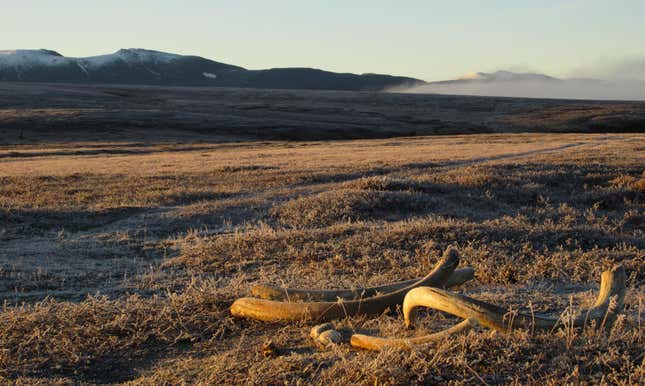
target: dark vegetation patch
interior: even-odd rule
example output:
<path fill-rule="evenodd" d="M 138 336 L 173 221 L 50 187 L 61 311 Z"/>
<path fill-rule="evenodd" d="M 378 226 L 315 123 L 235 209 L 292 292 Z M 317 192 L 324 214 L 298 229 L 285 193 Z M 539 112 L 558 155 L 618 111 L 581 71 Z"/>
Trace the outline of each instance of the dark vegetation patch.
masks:
<path fill-rule="evenodd" d="M 216 168 L 215 171 L 220 172 L 234 173 L 237 172 L 255 171 L 270 170 L 275 170 L 279 168 L 270 166 L 263 165 L 229 165 Z"/>
<path fill-rule="evenodd" d="M 159 134 L 169 129 L 181 131 L 183 141 L 211 140 L 268 139 L 295 140 L 366 139 L 413 136 L 474 133 L 563 132 L 588 133 L 645 132 L 645 102 L 610 102 L 464 96 L 379 93 L 322 92 L 303 90 L 253 90 L 216 88 L 189 88 L 85 85 L 18 84 L 4 82 L 0 86 L 0 106 L 11 107 L 0 112 L 0 130 L 6 133 L 0 140 L 10 144 L 67 140 L 78 141 L 90 138 L 101 141 L 113 140 L 116 127 L 123 137 L 129 137 L 128 132 L 142 130 L 150 134 L 143 135 L 146 140 L 178 141 L 177 133 L 172 131 L 167 139 Z M 123 148 L 114 153 L 128 154 Z"/>
<path fill-rule="evenodd" d="M 440 184 L 423 183 L 408 179 L 388 177 L 389 176 L 375 176 L 373 177 L 361 178 L 343 183 L 342 188 L 350 189 L 390 192 L 406 192 L 429 193 L 437 192 L 443 190 Z"/>
<path fill-rule="evenodd" d="M 283 224 L 295 227 L 315 227 L 329 225 L 339 222 L 345 222 L 379 218 L 394 218 L 421 212 L 428 210 L 433 204 L 428 197 L 416 193 L 396 191 L 360 190 L 348 189 L 341 189 L 330 192 L 319 193 L 311 196 L 300 197 L 279 205 L 272 210 L 272 214 Z"/>

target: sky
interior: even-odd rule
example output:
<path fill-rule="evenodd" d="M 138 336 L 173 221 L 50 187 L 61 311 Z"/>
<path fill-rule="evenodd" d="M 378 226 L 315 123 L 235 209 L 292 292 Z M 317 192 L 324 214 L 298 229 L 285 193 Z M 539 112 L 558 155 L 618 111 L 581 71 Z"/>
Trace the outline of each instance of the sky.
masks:
<path fill-rule="evenodd" d="M 183 0 L 0 0 L 0 49 L 21 49 L 44 48 L 55 50 L 66 56 L 89 56 L 110 53 L 122 48 L 144 48 L 203 57 L 252 69 L 279 67 L 314 67 L 338 72 L 383 73 L 416 77 L 427 81 L 452 79 L 471 72 L 505 70 L 539 72 L 559 77 L 592 77 L 616 70 L 623 63 L 640 62 L 645 56 L 645 1 L 641 0 L 526 0 L 449 1 L 311 0 Z"/>

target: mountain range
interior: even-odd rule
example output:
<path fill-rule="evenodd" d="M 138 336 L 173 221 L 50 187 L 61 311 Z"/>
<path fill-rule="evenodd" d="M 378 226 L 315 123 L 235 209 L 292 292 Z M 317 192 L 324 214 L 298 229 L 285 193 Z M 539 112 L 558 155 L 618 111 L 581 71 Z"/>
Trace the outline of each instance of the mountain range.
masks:
<path fill-rule="evenodd" d="M 111 54 L 80 58 L 66 57 L 55 51 L 43 49 L 0 51 L 0 81 L 27 82 L 47 82 L 176 86 L 207 86 L 241 88 L 367 91 L 381 91 L 409 93 L 519 97 L 569 99 L 630 100 L 645 100 L 645 81 L 636 79 L 601 80 L 584 78 L 562 79 L 538 73 L 503 71 L 470 73 L 456 79 L 430 82 L 409 77 L 375 74 L 363 74 L 339 73 L 312 68 L 275 68 L 260 70 L 253 70 L 196 56 L 188 56 L 143 49 L 123 49 Z"/>
<path fill-rule="evenodd" d="M 84 83 L 201 86 L 239 87 L 250 88 L 292 89 L 378 91 L 394 87 L 409 87 L 426 83 L 418 79 L 390 75 L 337 73 L 310 68 L 275 68 L 263 70 L 250 70 L 237 66 L 223 63 L 196 56 L 187 56 L 143 49 L 123 49 L 111 54 L 80 58 L 66 57 L 55 51 L 42 49 L 40 50 L 22 50 L 0 51 L 0 81 L 49 82 Z"/>

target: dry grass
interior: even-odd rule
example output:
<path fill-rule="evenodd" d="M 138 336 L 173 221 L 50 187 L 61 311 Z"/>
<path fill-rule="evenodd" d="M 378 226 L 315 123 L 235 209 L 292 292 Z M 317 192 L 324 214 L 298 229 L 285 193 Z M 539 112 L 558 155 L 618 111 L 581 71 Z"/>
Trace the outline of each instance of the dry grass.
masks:
<path fill-rule="evenodd" d="M 427 383 L 478 384 L 641 384 L 645 382 L 643 320 L 645 309 L 645 209 L 643 188 L 645 161 L 642 135 L 479 135 L 449 137 L 319 143 L 257 143 L 148 146 L 145 153 L 78 154 L 62 149 L 17 148 L 0 159 L 0 297 L 5 303 L 0 318 L 0 381 L 21 384 L 119 383 L 146 384 L 412 384 Z M 292 286 L 332 288 L 381 284 L 427 274 L 448 244 L 458 247 L 464 263 L 476 267 L 476 280 L 463 289 L 471 296 L 506 306 L 556 314 L 592 302 L 601 271 L 619 262 L 627 267 L 629 289 L 624 314 L 609 334 L 563 329 L 549 333 L 522 331 L 507 335 L 480 330 L 411 352 L 360 352 L 343 345 L 331 350 L 316 349 L 309 340 L 307 321 L 290 325 L 268 324 L 231 318 L 227 308 L 236 297 L 246 295 L 253 280 Z M 454 324 L 454 319 L 430 311 L 415 331 L 404 331 L 401 316 L 394 310 L 377 318 L 354 317 L 336 322 L 343 334 L 359 331 L 388 336 L 413 336 Z M 266 359 L 259 348 L 270 338 L 283 354 Z M 115 142 L 109 149 L 132 148 Z M 19 154 L 28 151 L 39 155 L 26 157 Z"/>
<path fill-rule="evenodd" d="M 431 203 L 424 197 L 418 194 L 406 192 L 378 191 L 341 189 L 319 193 L 315 195 L 297 198 L 276 207 L 272 210 L 272 214 L 276 216 L 280 223 L 296 227 L 307 226 L 327 226 L 337 223 L 405 215 L 413 211 L 423 211 L 429 209 Z"/>
<path fill-rule="evenodd" d="M 57 374 L 73 374 L 88 378 L 122 379 L 132 375 L 132 363 L 144 361 L 169 347 L 178 350 L 184 345 L 207 339 L 215 339 L 235 327 L 225 315 L 225 307 L 217 286 L 208 281 L 197 283 L 189 283 L 181 294 L 169 293 L 162 297 L 156 295 L 148 298 L 133 295 L 117 300 L 111 300 L 103 296 L 91 296 L 79 303 L 60 302 L 49 300 L 4 310 L 0 318 L 3 327 L 0 339 L 3 346 L 0 356 L 1 375 L 22 374 L 50 376 Z"/>

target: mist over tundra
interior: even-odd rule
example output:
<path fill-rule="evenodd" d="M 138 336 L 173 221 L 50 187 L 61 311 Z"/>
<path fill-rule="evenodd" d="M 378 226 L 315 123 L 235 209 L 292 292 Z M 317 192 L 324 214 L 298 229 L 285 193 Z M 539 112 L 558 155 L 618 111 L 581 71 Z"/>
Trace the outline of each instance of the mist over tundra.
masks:
<path fill-rule="evenodd" d="M 645 100 L 645 81 L 612 80 L 578 79 L 571 80 L 544 81 L 536 80 L 519 80 L 484 82 L 478 81 L 459 83 L 430 83 L 425 85 L 401 89 L 390 89 L 391 92 L 414 93 L 424 94 L 429 93 L 459 95 L 492 96 L 566 99 L 613 100 Z"/>
<path fill-rule="evenodd" d="M 432 82 L 422 85 L 408 87 L 390 88 L 389 92 L 416 93 L 429 93 L 463 95 L 517 97 L 571 99 L 610 100 L 645 100 L 645 58 L 631 58 L 617 62 L 591 65 L 587 67 L 577 69 L 569 76 L 565 78 L 557 78 L 536 73 L 520 73 L 508 71 L 499 71 L 491 73 L 480 72 L 467 74 L 457 79 L 437 82 Z"/>

